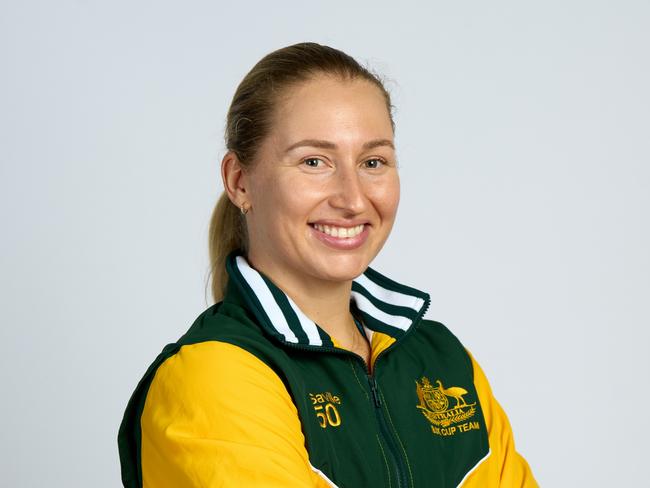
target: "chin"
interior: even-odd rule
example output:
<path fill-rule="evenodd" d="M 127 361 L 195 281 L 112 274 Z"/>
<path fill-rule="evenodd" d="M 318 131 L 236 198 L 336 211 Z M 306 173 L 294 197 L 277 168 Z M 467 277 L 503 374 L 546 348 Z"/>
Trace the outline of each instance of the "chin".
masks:
<path fill-rule="evenodd" d="M 324 260 L 317 264 L 317 275 L 323 279 L 330 281 L 349 281 L 355 279 L 366 270 L 371 260 L 364 256 L 342 256 L 337 258 Z"/>

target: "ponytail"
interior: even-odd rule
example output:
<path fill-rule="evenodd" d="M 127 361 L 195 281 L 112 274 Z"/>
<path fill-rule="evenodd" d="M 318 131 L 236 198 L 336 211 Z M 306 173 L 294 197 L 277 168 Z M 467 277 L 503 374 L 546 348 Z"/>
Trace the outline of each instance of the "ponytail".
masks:
<path fill-rule="evenodd" d="M 209 255 L 212 278 L 211 286 L 213 299 L 216 303 L 222 300 L 228 280 L 228 276 L 225 266 L 227 256 L 233 251 L 239 249 L 246 252 L 247 243 L 245 223 L 239 210 L 230 200 L 225 190 L 218 200 L 211 217 L 209 228 Z"/>

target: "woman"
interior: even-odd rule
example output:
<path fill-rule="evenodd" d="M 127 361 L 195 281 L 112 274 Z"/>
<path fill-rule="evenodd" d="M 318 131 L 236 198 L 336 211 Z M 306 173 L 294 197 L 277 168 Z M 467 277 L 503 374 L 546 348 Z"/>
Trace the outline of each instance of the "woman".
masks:
<path fill-rule="evenodd" d="M 379 79 L 341 51 L 312 43 L 301 43 L 272 52 L 255 65 L 238 87 L 229 110 L 222 175 L 225 191 L 215 208 L 209 232 L 215 304 L 202 313 L 181 340 L 167 346 L 148 370 L 129 402 L 118 436 L 123 480 L 128 487 L 249 486 L 272 487 L 358 487 L 537 486 L 524 459 L 515 452 L 508 420 L 493 397 L 483 372 L 455 337 L 442 324 L 422 319 L 430 301 L 427 293 L 397 283 L 368 267 L 389 235 L 398 206 L 399 188 L 390 97 Z"/>

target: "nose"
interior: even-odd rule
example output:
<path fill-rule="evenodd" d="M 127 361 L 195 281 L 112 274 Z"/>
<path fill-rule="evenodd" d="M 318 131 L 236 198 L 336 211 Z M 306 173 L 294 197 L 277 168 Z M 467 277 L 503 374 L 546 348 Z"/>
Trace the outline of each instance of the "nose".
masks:
<path fill-rule="evenodd" d="M 340 166 L 337 170 L 332 182 L 333 186 L 332 195 L 330 199 L 331 206 L 342 210 L 347 214 L 356 215 L 364 211 L 366 207 L 367 201 L 364 189 L 363 182 L 355 168 L 344 167 Z"/>

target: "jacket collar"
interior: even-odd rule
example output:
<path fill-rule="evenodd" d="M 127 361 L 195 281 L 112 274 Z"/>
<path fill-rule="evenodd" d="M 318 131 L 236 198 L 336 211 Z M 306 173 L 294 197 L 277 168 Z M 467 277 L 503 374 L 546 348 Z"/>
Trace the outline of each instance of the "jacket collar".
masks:
<path fill-rule="evenodd" d="M 233 285 L 242 296 L 247 306 L 264 329 L 281 342 L 312 347 L 334 347 L 333 341 L 325 331 L 303 313 L 292 299 L 288 296 L 267 277 L 250 266 L 245 257 L 234 251 L 226 259 L 226 268 L 229 275 L 229 288 Z M 413 325 L 422 318 L 430 303 L 429 294 L 393 281 L 368 267 L 365 272 L 352 282 L 351 301 L 351 311 L 360 317 L 368 329 L 386 334 L 398 339 L 408 332 Z"/>

